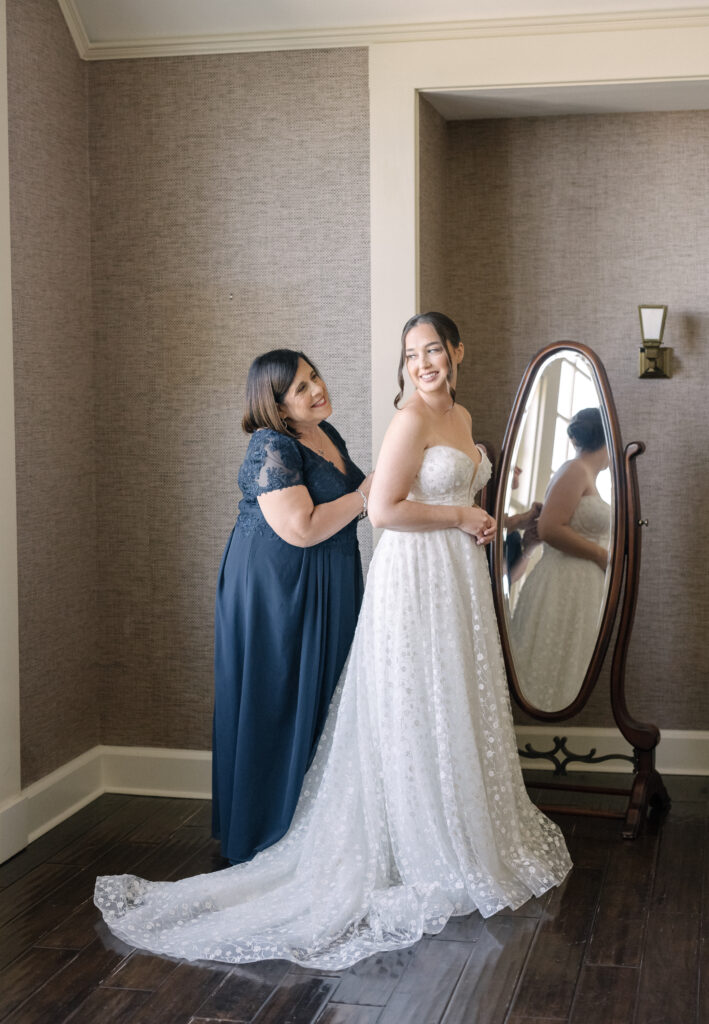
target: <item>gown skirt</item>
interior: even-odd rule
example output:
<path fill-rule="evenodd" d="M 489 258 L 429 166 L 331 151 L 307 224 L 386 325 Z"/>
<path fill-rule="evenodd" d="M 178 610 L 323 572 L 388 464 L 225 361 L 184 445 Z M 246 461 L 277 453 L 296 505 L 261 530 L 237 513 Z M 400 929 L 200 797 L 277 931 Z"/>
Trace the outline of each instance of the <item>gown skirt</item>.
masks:
<path fill-rule="evenodd" d="M 289 831 L 283 839 L 246 864 L 172 883 L 147 881 L 128 875 L 98 878 L 95 899 L 111 930 L 126 942 L 156 952 L 189 959 L 212 959 L 235 963 L 280 957 L 315 969 L 338 970 L 374 953 L 410 945 L 426 933 L 439 933 L 450 917 L 478 911 L 486 917 L 508 906 L 514 908 L 563 881 L 571 865 L 561 831 L 530 802 L 523 783 L 484 549 L 462 532 L 452 529 L 417 533 L 384 531 L 373 556 L 353 645 Z M 440 504 L 469 502 L 491 470 L 485 457 L 479 467 L 458 449 L 440 445 L 427 450 L 410 499 Z"/>

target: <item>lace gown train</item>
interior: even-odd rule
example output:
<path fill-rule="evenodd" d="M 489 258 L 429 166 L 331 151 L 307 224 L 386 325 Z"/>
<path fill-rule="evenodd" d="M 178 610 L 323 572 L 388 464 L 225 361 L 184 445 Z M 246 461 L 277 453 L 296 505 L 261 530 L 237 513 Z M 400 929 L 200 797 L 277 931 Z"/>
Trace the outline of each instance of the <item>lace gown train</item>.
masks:
<path fill-rule="evenodd" d="M 372 561 L 355 638 L 313 763 L 308 773 L 290 830 L 282 840 L 249 863 L 176 882 L 151 882 L 128 875 L 98 878 L 95 899 L 113 933 L 132 945 L 177 957 L 237 962 L 281 958 L 319 969 L 340 969 L 378 951 L 408 946 L 425 934 L 439 932 L 450 917 L 478 910 L 486 917 L 507 906 L 516 907 L 562 881 L 571 865 L 560 830 L 529 802 L 522 780 L 484 550 L 459 530 L 420 532 L 384 532 Z M 444 445 L 427 450 L 410 498 L 435 504 L 465 504 L 490 476 L 486 457 L 478 468 L 465 453 Z"/>

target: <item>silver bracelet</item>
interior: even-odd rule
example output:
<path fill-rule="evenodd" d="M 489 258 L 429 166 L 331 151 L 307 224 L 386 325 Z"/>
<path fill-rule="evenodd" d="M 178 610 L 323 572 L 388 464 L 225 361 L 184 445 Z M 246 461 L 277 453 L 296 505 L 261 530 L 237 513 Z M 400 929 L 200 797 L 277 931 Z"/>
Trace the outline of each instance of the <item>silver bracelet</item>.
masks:
<path fill-rule="evenodd" d="M 356 518 L 359 520 L 366 518 L 368 514 L 368 502 L 367 497 L 361 489 L 357 488 L 356 490 L 362 498 L 363 506 L 361 511 Z"/>

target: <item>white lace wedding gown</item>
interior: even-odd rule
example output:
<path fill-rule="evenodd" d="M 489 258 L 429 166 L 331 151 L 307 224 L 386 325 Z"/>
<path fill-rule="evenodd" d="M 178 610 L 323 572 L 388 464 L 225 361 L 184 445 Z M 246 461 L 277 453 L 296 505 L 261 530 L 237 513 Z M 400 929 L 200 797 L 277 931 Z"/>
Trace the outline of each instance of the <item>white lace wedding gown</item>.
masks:
<path fill-rule="evenodd" d="M 521 776 L 484 549 L 458 529 L 425 532 L 384 532 L 372 559 L 358 629 L 288 835 L 248 863 L 175 882 L 150 882 L 128 875 L 99 877 L 94 898 L 112 931 L 128 943 L 158 953 L 190 959 L 210 959 L 236 963 L 279 957 L 317 969 L 341 969 L 375 952 L 407 946 L 425 934 L 439 932 L 450 917 L 478 910 L 486 917 L 507 906 L 516 907 L 562 881 L 571 865 L 561 832 L 528 800 Z M 469 457 L 455 448 L 439 446 L 427 450 L 410 499 L 436 504 L 467 504 L 490 475 L 486 456 L 478 469 Z"/>
<path fill-rule="evenodd" d="M 541 556 L 521 589 L 511 622 L 510 637 L 513 655 L 522 692 L 534 707 L 547 711 L 556 711 L 567 707 L 576 697 L 589 665 L 598 637 L 598 628 L 604 605 L 606 576 L 598 565 L 590 560 L 569 555 L 544 543 Z M 582 537 L 607 548 L 610 540 L 611 508 L 598 494 L 582 495 L 568 525 Z"/>

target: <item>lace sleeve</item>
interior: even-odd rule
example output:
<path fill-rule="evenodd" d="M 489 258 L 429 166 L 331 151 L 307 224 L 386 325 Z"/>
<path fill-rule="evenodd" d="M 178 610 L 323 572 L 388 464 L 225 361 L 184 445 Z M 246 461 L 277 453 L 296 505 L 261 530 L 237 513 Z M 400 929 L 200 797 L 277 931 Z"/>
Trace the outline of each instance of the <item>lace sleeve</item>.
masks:
<path fill-rule="evenodd" d="M 254 479 L 256 496 L 261 494 L 304 484 L 303 460 L 296 441 L 290 437 L 269 431 L 268 436 L 259 447 L 258 453 L 254 453 Z"/>

